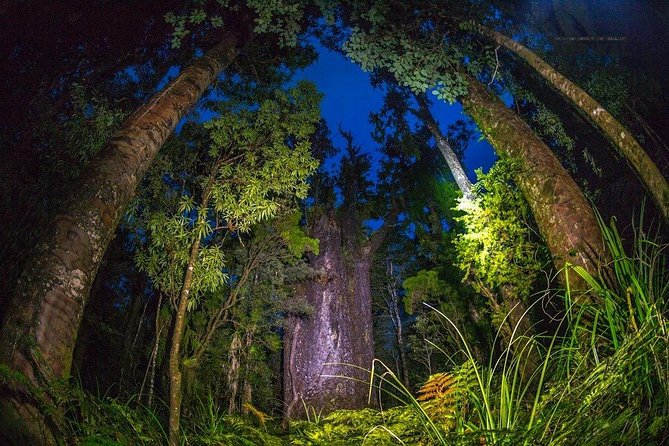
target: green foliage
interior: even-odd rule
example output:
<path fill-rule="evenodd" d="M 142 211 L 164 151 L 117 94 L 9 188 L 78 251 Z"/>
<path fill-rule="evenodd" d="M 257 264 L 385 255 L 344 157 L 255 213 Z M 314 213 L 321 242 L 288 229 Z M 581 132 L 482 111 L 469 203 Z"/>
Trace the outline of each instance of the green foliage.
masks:
<path fill-rule="evenodd" d="M 68 440 L 90 445 L 120 445 L 127 444 L 150 445 L 165 443 L 167 438 L 160 416 L 149 408 L 137 403 L 134 398 L 125 400 L 103 396 L 92 395 L 75 386 L 66 388 L 63 395 L 67 423 L 63 433 Z"/>
<path fill-rule="evenodd" d="M 277 332 L 284 322 L 283 313 L 306 314 L 311 308 L 304 300 L 295 297 L 292 284 L 307 277 L 311 272 L 301 259 L 306 249 L 317 248 L 317 240 L 309 238 L 299 226 L 299 212 L 293 212 L 282 217 L 254 226 L 250 235 L 244 236 L 244 242 L 232 250 L 228 267 L 233 278 L 229 286 L 208 295 L 201 307 L 194 310 L 189 317 L 194 335 L 188 344 L 195 350 L 202 348 L 203 332 L 208 328 L 208 323 L 221 307 L 231 305 L 227 318 L 235 324 L 226 324 L 215 334 L 199 364 L 195 364 L 197 370 L 192 393 L 203 401 L 212 396 L 216 401 L 231 401 L 236 412 L 249 410 L 249 404 L 269 412 L 277 410 L 276 391 L 279 379 L 272 365 L 280 353 L 282 344 Z M 221 367 L 228 372 L 227 380 L 221 380 Z M 233 385 L 238 386 L 235 395 L 229 388 Z M 290 241 L 286 241 L 286 234 L 290 235 Z M 248 393 L 240 389 L 249 389 Z"/>
<path fill-rule="evenodd" d="M 184 410 L 194 398 L 214 391 L 218 400 L 229 401 L 231 410 L 250 400 L 250 393 L 242 395 L 241 389 L 257 389 L 253 397 L 266 403 L 274 387 L 267 362 L 279 345 L 276 333 L 287 274 L 281 274 L 290 266 L 298 269 L 303 252 L 317 250 L 317 241 L 306 236 L 299 226 L 300 215 L 295 211 L 298 200 L 305 198 L 308 190 L 307 179 L 319 166 L 311 154 L 311 137 L 320 119 L 320 95 L 311 83 L 301 82 L 286 91 L 277 90 L 254 107 L 241 107 L 239 103 L 224 108 L 219 117 L 201 126 L 193 125 L 183 128 L 183 144 L 175 144 L 150 174 L 148 194 L 138 204 L 129 220 L 137 227 L 137 240 L 142 242 L 134 258 L 139 270 L 146 273 L 152 285 L 170 298 L 166 303 L 174 307 L 178 298 L 187 299 L 187 311 L 182 341 L 184 381 Z M 220 383 L 221 362 L 228 372 L 226 381 Z M 230 338 L 244 341 L 243 348 L 230 346 Z M 224 330 L 233 321 L 238 325 L 234 331 Z M 192 271 L 192 281 L 184 282 L 187 271 Z M 213 378 L 207 367 L 219 371 Z"/>
<path fill-rule="evenodd" d="M 273 99 L 263 102 L 257 110 L 244 110 L 226 113 L 205 125 L 211 132 L 212 143 L 208 154 L 215 158 L 237 159 L 233 162 L 224 162 L 217 173 L 217 180 L 212 191 L 213 209 L 234 229 L 245 231 L 257 222 L 276 216 L 286 205 L 286 199 L 304 199 L 308 191 L 307 177 L 317 170 L 318 162 L 311 156 L 309 136 L 313 133 L 320 118 L 320 97 L 313 84 L 302 81 L 286 92 L 277 91 Z"/>
<path fill-rule="evenodd" d="M 151 279 L 155 287 L 171 296 L 176 296 L 180 290 L 183 277 L 183 272 L 189 260 L 190 249 L 197 231 L 189 220 L 184 215 L 170 216 L 157 212 L 150 215 L 147 224 L 147 228 L 151 234 L 149 242 L 144 249 L 138 251 L 135 257 L 135 261 L 139 270 L 145 272 Z M 192 296 L 196 297 L 202 293 L 215 290 L 226 282 L 227 276 L 223 271 L 224 261 L 222 252 L 215 247 L 204 247 L 198 252 L 197 267 L 194 271 L 192 290 Z M 210 231 L 210 227 L 205 222 L 205 226 Z"/>
<path fill-rule="evenodd" d="M 308 236 L 304 228 L 299 224 L 302 216 L 300 212 L 296 211 L 286 216 L 282 221 L 278 222 L 278 227 L 281 237 L 290 253 L 298 260 L 305 252 L 310 252 L 317 256 L 319 252 L 319 240 Z"/>
<path fill-rule="evenodd" d="M 474 439 L 486 444 L 538 444 L 553 445 L 576 444 L 598 445 L 609 444 L 662 444 L 669 434 L 666 427 L 669 413 L 669 326 L 666 315 L 669 292 L 666 247 L 638 230 L 633 256 L 626 254 L 615 226 L 603 227 L 607 245 L 613 256 L 612 268 L 616 285 L 609 285 L 576 267 L 570 267 L 570 271 L 583 277 L 592 287 L 591 292 L 598 300 L 591 305 L 583 301 L 583 295 L 571 296 L 567 289 L 567 315 L 560 320 L 554 335 L 548 338 L 532 337 L 535 344 L 544 345 L 541 362 L 531 378 L 522 377 L 524 354 L 511 354 L 510 346 L 497 358 L 492 355 L 486 367 L 475 363 L 469 346 L 455 324 L 442 313 L 437 313 L 454 328 L 463 343 L 468 365 L 452 372 L 431 377 L 422 393 L 430 404 L 425 406 L 418 405 L 410 394 L 389 371 L 379 374 L 382 384 L 402 392 L 408 409 L 417 413 L 414 421 L 433 431 L 435 423 L 454 428 L 452 434 L 435 435 L 433 444 L 467 444 Z M 465 370 L 468 382 L 466 395 L 462 401 L 468 410 L 452 410 L 454 401 L 450 396 L 459 381 L 453 377 Z"/>
<path fill-rule="evenodd" d="M 64 175 L 71 178 L 77 177 L 92 157 L 99 152 L 127 115 L 122 110 L 96 92 L 85 88 L 80 84 L 75 83 L 70 86 L 69 93 L 69 107 L 66 113 L 55 113 L 49 110 L 40 121 L 38 131 L 44 135 L 52 147 L 46 155 L 45 165 L 47 169 L 57 174 L 59 178 Z"/>
<path fill-rule="evenodd" d="M 667 267 L 666 245 L 662 245 L 643 231 L 643 220 L 636 232 L 632 255 L 627 255 L 623 242 L 613 220 L 607 227 L 597 215 L 608 250 L 612 257 L 609 267 L 613 277 L 609 279 L 614 285 L 608 285 L 606 280 L 592 276 L 579 266 L 567 265 L 567 274 L 577 274 L 585 280 L 591 288 L 593 296 L 592 302 L 580 302 L 577 296 L 567 295 L 567 307 L 572 310 L 568 314 L 576 336 L 581 337 L 583 331 L 591 341 L 589 351 L 593 356 L 593 361 L 598 362 L 598 355 L 604 354 L 611 349 L 617 350 L 624 340 L 639 331 L 642 326 L 657 322 L 658 313 L 664 316 L 669 308 L 669 271 Z"/>
<path fill-rule="evenodd" d="M 429 302 L 438 300 L 447 294 L 448 286 L 445 282 L 439 279 L 437 270 L 419 270 L 416 275 L 405 279 L 402 285 L 406 292 L 405 298 L 403 300 L 405 311 L 409 314 L 413 314 L 415 305 L 424 302 Z"/>
<path fill-rule="evenodd" d="M 361 68 L 366 71 L 385 69 L 394 75 L 400 85 L 408 87 L 416 94 L 422 94 L 434 88 L 433 93 L 438 98 L 452 103 L 460 96 L 467 93 L 467 84 L 463 75 L 454 69 L 460 62 L 463 56 L 458 47 L 445 45 L 437 40 L 431 41 L 409 36 L 401 30 L 390 29 L 386 30 L 379 28 L 372 32 L 363 31 L 360 27 L 353 27 L 351 35 L 342 48 L 352 60 L 360 64 Z"/>
<path fill-rule="evenodd" d="M 535 126 L 537 133 L 545 139 L 553 150 L 557 152 L 561 157 L 563 161 L 572 172 L 576 171 L 576 162 L 574 158 L 575 141 L 572 136 L 568 134 L 561 119 L 555 112 L 550 109 L 533 93 L 521 87 L 513 86 L 513 93 L 517 101 L 523 103 L 530 105 L 532 109 L 530 113 L 529 122 Z M 597 166 L 593 165 L 593 169 L 598 173 Z"/>
<path fill-rule="evenodd" d="M 413 445 L 424 445 L 429 444 L 429 437 L 423 429 L 418 418 L 414 412 L 407 407 L 401 406 L 382 411 L 370 409 L 335 411 L 317 422 L 302 421 L 291 424 L 290 444 L 304 446 L 345 446 L 353 444 L 372 445 L 394 445 L 400 442 Z"/>
<path fill-rule="evenodd" d="M 190 296 L 196 297 L 206 292 L 212 292 L 223 286 L 229 277 L 223 272 L 224 256 L 220 244 L 214 243 L 216 233 L 223 230 L 247 232 L 255 224 L 274 217 L 294 206 L 296 199 L 305 198 L 308 189 L 307 178 L 316 170 L 318 163 L 311 155 L 309 138 L 320 118 L 319 106 L 320 97 L 312 84 L 302 82 L 286 92 L 277 91 L 273 100 L 265 100 L 257 110 L 231 111 L 204 126 L 209 130 L 211 141 L 206 154 L 200 153 L 200 157 L 215 166 L 205 177 L 194 178 L 194 191 L 180 195 L 175 214 L 160 208 L 145 215 L 145 226 L 149 233 L 148 241 L 136 255 L 136 263 L 140 271 L 146 272 L 156 287 L 174 297 L 181 288 L 184 270 L 189 260 L 191 246 L 204 240 L 209 241 L 199 249 Z M 293 246 L 294 250 L 313 248 L 313 242 L 306 239 L 295 239 L 301 246 Z M 201 196 L 201 206 L 195 206 L 195 193 Z M 300 231 L 293 226 L 291 234 L 295 238 Z"/>
<path fill-rule="evenodd" d="M 64 122 L 65 140 L 70 152 L 84 164 L 103 147 L 114 131 L 126 116 L 121 110 L 112 106 L 109 101 L 85 91 L 84 87 L 79 84 L 73 84 L 71 97 L 74 114 Z"/>
<path fill-rule="evenodd" d="M 282 46 L 295 46 L 297 42 L 297 37 L 300 31 L 300 22 L 304 14 L 303 10 L 304 2 L 293 0 L 275 0 L 271 1 L 261 0 L 247 0 L 248 7 L 252 7 L 256 14 L 254 32 L 261 34 L 265 33 L 277 35 Z"/>
<path fill-rule="evenodd" d="M 479 180 L 475 186 L 476 199 L 472 201 L 462 201 L 459 207 L 465 213 L 459 220 L 465 230 L 456 240 L 459 267 L 465 272 L 465 280 L 471 281 L 476 288 L 483 286 L 496 290 L 506 285 L 511 285 L 522 300 L 528 297 L 544 263 L 544 248 L 540 245 L 532 228 L 529 207 L 512 180 L 518 166 L 510 160 L 502 159 L 487 174 L 477 171 Z"/>
<path fill-rule="evenodd" d="M 216 7 L 220 8 L 221 14 L 214 14 L 208 13 L 203 6 L 208 2 L 204 0 L 196 0 L 193 9 L 177 14 L 171 12 L 165 15 L 165 21 L 173 27 L 172 36 L 172 48 L 179 48 L 186 37 L 199 27 L 225 28 L 226 21 L 240 20 L 239 17 L 225 19 L 230 13 L 240 11 L 242 7 L 250 8 L 254 15 L 254 24 L 253 31 L 258 34 L 271 34 L 275 36 L 282 47 L 296 47 L 301 28 L 301 23 L 304 13 L 304 2 L 293 0 L 275 0 L 271 1 L 255 0 L 249 0 L 239 3 L 228 0 L 216 0 Z"/>
<path fill-rule="evenodd" d="M 186 426 L 191 433 L 187 435 L 189 442 L 198 445 L 235 446 L 278 446 L 284 443 L 279 438 L 252 425 L 250 421 L 240 417 L 231 416 L 217 406 L 211 397 L 204 402 L 200 402 L 195 411 L 194 418 L 195 422 Z"/>
<path fill-rule="evenodd" d="M 132 398 L 127 400 L 105 396 L 95 396 L 83 390 L 79 382 L 66 378 L 54 379 L 48 375 L 50 367 L 36 348 L 26 346 L 31 352 L 38 373 L 31 378 L 5 364 L 0 364 L 0 391 L 21 400 L 26 401 L 40 413 L 58 444 L 65 444 L 64 439 L 77 445 L 80 441 L 92 444 L 155 444 L 163 442 L 166 438 L 156 414 L 140 404 L 135 406 Z M 3 423 L 17 423 L 20 432 L 29 420 L 7 417 L 3 414 Z"/>
<path fill-rule="evenodd" d="M 615 226 L 603 227 L 607 245 L 614 258 L 612 265 L 617 285 L 611 286 L 573 266 L 570 271 L 581 275 L 592 287 L 592 293 L 600 300 L 592 306 L 579 301 L 567 291 L 567 316 L 560 321 L 555 334 L 547 338 L 534 337 L 534 341 L 544 345 L 541 363 L 531 378 L 522 378 L 522 356 L 511 354 L 509 347 L 498 357 L 492 356 L 485 367 L 474 361 L 469 347 L 454 323 L 439 311 L 440 316 L 457 331 L 468 359 L 462 366 L 455 366 L 452 371 L 431 377 L 419 397 L 424 403 L 418 402 L 387 367 L 376 374 L 384 389 L 392 391 L 405 405 L 381 412 L 369 410 L 337 412 L 316 423 L 297 423 L 292 444 L 346 444 L 343 439 L 352 439 L 355 444 L 365 442 L 365 435 L 384 435 L 370 444 L 532 444 L 553 445 L 578 444 L 590 445 L 621 444 L 631 445 L 662 444 L 668 438 L 667 421 L 669 417 L 669 326 L 666 316 L 669 293 L 666 247 L 638 229 L 633 255 L 626 254 Z M 459 397 L 460 409 L 454 409 L 454 394 L 460 382 L 466 382 Z M 397 424 L 395 414 L 402 414 L 403 422 Z"/>
<path fill-rule="evenodd" d="M 97 445 L 149 445 L 166 444 L 167 438 L 164 426 L 165 421 L 160 415 L 140 404 L 132 398 L 126 401 L 107 397 L 97 397 L 89 394 L 78 388 L 74 387 L 68 389 L 64 395 L 67 422 L 63 431 L 65 438 L 74 444 Z M 210 398 L 195 405 L 191 414 L 183 426 L 187 444 L 200 445 L 220 445 L 277 446 L 284 444 L 280 438 L 257 427 L 249 420 L 239 417 L 229 416 Z"/>
<path fill-rule="evenodd" d="M 426 382 L 419 390 L 417 400 L 420 401 L 431 420 L 440 424 L 445 431 L 451 431 L 456 428 L 457 421 L 466 418 L 469 407 L 469 394 L 476 384 L 475 364 L 471 359 L 460 366 L 456 367 L 449 373 L 438 373 L 430 376 Z"/>

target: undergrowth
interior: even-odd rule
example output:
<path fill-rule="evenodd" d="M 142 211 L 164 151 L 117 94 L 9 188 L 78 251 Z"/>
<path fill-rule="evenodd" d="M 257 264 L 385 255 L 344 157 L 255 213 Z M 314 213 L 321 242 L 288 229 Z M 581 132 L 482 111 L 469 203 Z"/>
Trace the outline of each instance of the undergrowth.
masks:
<path fill-rule="evenodd" d="M 182 421 L 184 445 L 333 445 L 632 445 L 665 444 L 669 441 L 669 279 L 666 248 L 639 229 L 630 254 L 626 252 L 614 223 L 602 227 L 611 258 L 605 280 L 593 277 L 577 266 L 567 266 L 566 277 L 577 273 L 591 287 L 588 293 L 564 291 L 565 313 L 553 335 L 517 336 L 522 348 L 509 347 L 483 364 L 478 363 L 457 327 L 445 315 L 434 310 L 458 334 L 462 349 L 459 361 L 448 370 L 431 376 L 415 396 L 390 369 L 377 360 L 373 363 L 371 391 L 386 392 L 398 400 L 398 406 L 379 409 L 343 410 L 290 423 L 289 434 L 254 407 L 246 418 L 229 416 L 211 400 L 200 402 Z M 139 404 L 135 399 L 125 400 L 91 395 L 75 387 L 49 390 L 49 395 L 35 394 L 37 400 L 57 405 L 66 416 L 54 420 L 67 444 L 100 445 L 166 444 L 165 408 L 156 411 Z M 6 386 L 11 381 L 21 384 L 20 377 L 13 377 L 5 370 L 0 376 Z M 530 364 L 527 360 L 530 348 L 539 353 L 541 361 Z"/>
<path fill-rule="evenodd" d="M 611 260 L 603 279 L 593 277 L 580 267 L 567 265 L 566 276 L 577 274 L 589 285 L 589 292 L 564 291 L 565 313 L 553 335 L 534 335 L 529 341 L 518 338 L 524 347 L 513 354 L 511 346 L 485 364 L 478 364 L 458 328 L 444 314 L 438 313 L 459 334 L 464 361 L 453 365 L 452 370 L 431 376 L 415 398 L 389 368 L 377 362 L 373 371 L 379 388 L 400 400 L 401 406 L 386 410 L 338 411 L 316 423 L 298 422 L 291 444 L 302 445 L 346 444 L 537 445 L 633 445 L 666 444 L 669 440 L 669 325 L 667 318 L 669 299 L 669 277 L 666 248 L 638 228 L 631 253 L 627 253 L 614 223 L 607 226 L 600 222 Z M 541 355 L 541 363 L 528 365 L 528 349 L 537 349 Z"/>

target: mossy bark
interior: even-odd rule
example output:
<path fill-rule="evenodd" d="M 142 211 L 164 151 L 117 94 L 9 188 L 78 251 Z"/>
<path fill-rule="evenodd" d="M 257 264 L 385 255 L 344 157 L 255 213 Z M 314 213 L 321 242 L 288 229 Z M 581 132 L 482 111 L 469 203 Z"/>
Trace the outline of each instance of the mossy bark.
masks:
<path fill-rule="evenodd" d="M 369 372 L 374 356 L 374 348 L 370 273 L 373 257 L 385 235 L 387 224 L 376 232 L 369 241 L 360 244 L 349 242 L 358 236 L 342 229 L 344 225 L 333 214 L 324 214 L 315 225 L 311 235 L 319 239 L 319 255 L 314 258 L 310 265 L 317 271 L 317 277 L 302 286 L 300 290 L 314 309 L 313 313 L 305 317 L 293 316 L 289 318 L 284 339 L 284 416 L 288 419 L 306 416 L 305 410 L 325 414 L 335 409 L 356 409 L 368 406 Z"/>
<path fill-rule="evenodd" d="M 235 58 L 237 51 L 237 38 L 229 35 L 190 66 L 130 117 L 91 164 L 89 170 L 73 188 L 68 202 L 53 220 L 45 241 L 37 246 L 20 277 L 5 318 L 0 335 L 0 361 L 26 376 L 35 386 L 41 378 L 48 380 L 67 378 L 70 372 L 72 353 L 89 291 L 105 251 L 127 206 L 150 164 L 181 118 L 185 116 L 225 66 Z M 9 411 L 25 413 L 25 425 L 18 437 L 31 444 L 38 433 L 32 428 L 44 423 L 28 415 L 38 412 L 24 406 L 30 403 L 3 396 L 0 400 L 0 413 Z"/>
<path fill-rule="evenodd" d="M 601 233 L 593 210 L 581 190 L 550 149 L 519 116 L 509 109 L 480 82 L 473 78 L 469 78 L 469 92 L 461 100 L 468 115 L 476 121 L 483 134 L 499 154 L 517 159 L 522 165 L 515 181 L 527 200 L 539 229 L 553 257 L 557 270 L 563 269 L 565 262 L 581 266 L 594 276 L 598 276 L 600 266 L 607 257 Z M 577 274 L 570 274 L 570 285 L 578 289 L 588 289 Z"/>
<path fill-rule="evenodd" d="M 593 98 L 533 52 L 521 44 L 498 32 L 479 25 L 476 30 L 512 51 L 524 60 L 531 66 L 551 85 L 559 92 L 566 97 L 579 109 L 601 130 L 627 160 L 635 171 L 661 212 L 665 220 L 669 223 L 669 184 L 653 161 L 634 137 L 618 120 Z"/>

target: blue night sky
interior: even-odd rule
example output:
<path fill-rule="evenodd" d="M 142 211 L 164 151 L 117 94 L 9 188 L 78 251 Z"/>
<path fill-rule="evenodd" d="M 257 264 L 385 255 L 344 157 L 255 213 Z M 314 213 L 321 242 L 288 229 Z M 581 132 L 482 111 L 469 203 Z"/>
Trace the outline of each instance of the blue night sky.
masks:
<path fill-rule="evenodd" d="M 345 142 L 337 130 L 340 124 L 344 129 L 352 132 L 355 142 L 360 145 L 365 152 L 370 153 L 373 161 L 377 162 L 380 156 L 376 150 L 377 145 L 371 137 L 372 127 L 368 120 L 369 113 L 381 109 L 383 98 L 383 91 L 371 87 L 369 74 L 363 71 L 355 64 L 340 54 L 316 45 L 320 57 L 311 65 L 297 74 L 295 80 L 309 80 L 315 82 L 321 92 L 325 95 L 321 108 L 323 117 L 328 124 L 335 147 L 343 147 Z M 470 143 L 465 154 L 464 165 L 471 179 L 475 180 L 474 170 L 480 167 L 486 172 L 497 158 L 488 142 L 475 137 Z M 460 119 L 468 119 L 463 113 L 461 105 L 457 103 L 450 105 L 442 101 L 433 100 L 432 113 L 439 122 L 444 134 L 449 125 Z"/>

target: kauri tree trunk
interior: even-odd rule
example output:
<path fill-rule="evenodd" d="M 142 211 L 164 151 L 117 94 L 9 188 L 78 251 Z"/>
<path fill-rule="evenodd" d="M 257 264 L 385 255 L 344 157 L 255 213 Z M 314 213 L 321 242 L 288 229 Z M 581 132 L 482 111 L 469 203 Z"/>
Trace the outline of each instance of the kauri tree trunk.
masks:
<path fill-rule="evenodd" d="M 515 53 L 538 72 L 543 78 L 559 92 L 566 97 L 579 109 L 600 129 L 632 166 L 661 212 L 665 220 L 669 223 L 669 184 L 656 165 L 630 132 L 612 115 L 594 99 L 583 90 L 560 73 L 533 52 L 521 44 L 498 32 L 480 25 L 476 28 L 481 34 L 486 36 Z"/>
<path fill-rule="evenodd" d="M 284 417 L 289 418 L 298 418 L 305 415 L 305 410 L 324 414 L 336 409 L 356 409 L 368 405 L 369 373 L 374 356 L 374 350 L 370 270 L 374 254 L 381 242 L 387 225 L 377 231 L 371 239 L 351 250 L 346 238 L 360 236 L 342 231 L 342 225 L 333 214 L 325 214 L 319 219 L 311 234 L 320 240 L 319 253 L 310 264 L 317 273 L 317 278 L 305 283 L 300 290 L 314 309 L 313 313 L 305 317 L 291 316 L 288 322 L 284 340 Z"/>
<path fill-rule="evenodd" d="M 179 122 L 189 111 L 208 87 L 237 54 L 237 39 L 229 35 L 190 66 L 130 117 L 91 164 L 88 171 L 73 188 L 70 200 L 52 221 L 51 231 L 45 241 L 37 246 L 20 277 L 0 334 L 0 360 L 13 370 L 22 373 L 34 385 L 42 378 L 48 380 L 68 377 L 77 334 L 90 288 L 106 248 L 114 235 L 116 227 L 136 189 L 157 153 Z M 25 399 L 4 395 L 0 399 L 0 426 L 7 426 L 3 418 L 23 418 L 22 427 L 12 426 L 12 433 L 18 443 L 38 444 L 43 442 L 44 421 L 37 415 L 39 411 Z"/>
<path fill-rule="evenodd" d="M 581 266 L 594 276 L 598 275 L 603 260 L 607 258 L 601 233 L 594 212 L 578 186 L 550 149 L 519 116 L 509 109 L 480 82 L 470 76 L 467 95 L 461 98 L 466 112 L 475 120 L 483 134 L 499 154 L 517 159 L 521 164 L 520 172 L 515 180 L 527 200 L 539 229 L 553 257 L 556 268 L 562 269 L 566 262 Z M 570 274 L 570 284 L 574 288 L 586 290 L 587 286 L 574 274 Z"/>

